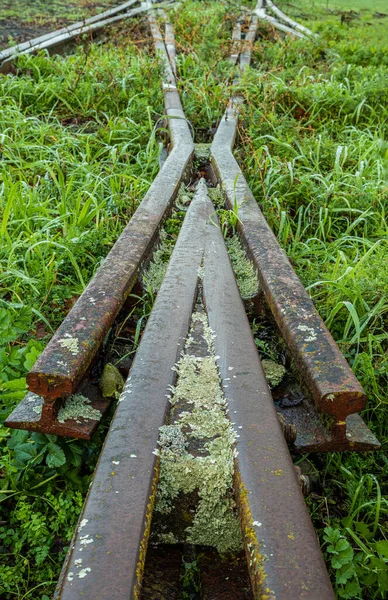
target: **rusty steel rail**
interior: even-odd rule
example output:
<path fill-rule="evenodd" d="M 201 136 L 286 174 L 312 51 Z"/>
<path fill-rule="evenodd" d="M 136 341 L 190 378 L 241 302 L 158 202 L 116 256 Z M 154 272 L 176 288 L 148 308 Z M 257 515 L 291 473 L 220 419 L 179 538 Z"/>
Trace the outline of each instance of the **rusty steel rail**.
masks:
<path fill-rule="evenodd" d="M 206 186 L 201 185 L 188 210 L 165 277 L 159 291 L 118 405 L 95 472 L 93 480 L 60 582 L 56 598 L 63 600 L 75 600 L 81 597 L 116 600 L 138 599 L 158 478 L 158 459 L 156 451 L 160 428 L 163 424 L 168 410 L 168 397 L 176 375 L 172 369 L 177 362 L 187 336 L 198 287 L 198 274 L 203 258 L 207 220 L 212 208 L 206 199 Z"/>
<path fill-rule="evenodd" d="M 300 24 L 289 17 L 283 12 L 270 0 L 264 0 L 265 6 L 269 8 L 275 15 L 286 23 L 287 23 L 293 28 L 309 36 L 314 35 L 312 31 L 306 27 Z"/>
<path fill-rule="evenodd" d="M 165 44 L 171 66 L 175 77 L 176 77 L 177 73 L 176 64 L 176 49 L 174 31 L 171 25 L 168 20 L 166 20 L 165 27 Z M 164 15 L 163 11 L 160 11 L 162 13 L 163 17 Z"/>
<path fill-rule="evenodd" d="M 167 415 L 170 387 L 175 384 L 175 365 L 183 349 L 198 291 L 199 272 L 202 271 L 204 300 L 211 328 L 215 331 L 214 345 L 224 392 L 236 430 L 235 491 L 254 598 L 332 600 L 334 596 L 319 547 L 280 426 L 233 273 L 220 229 L 215 224 L 215 209 L 208 197 L 205 182 L 201 180 L 189 209 L 124 389 L 121 395 L 67 559 L 64 565 L 55 596 L 56 600 L 75 600 L 82 597 L 118 600 L 139 599 L 159 472 L 159 461 L 157 449 L 159 427 L 164 424 Z"/>
<path fill-rule="evenodd" d="M 96 274 L 52 338 L 44 351 L 27 375 L 27 383 L 30 392 L 6 421 L 6 426 L 62 435 L 70 435 L 89 438 L 99 422 L 91 420 L 87 423 L 67 422 L 66 427 L 56 419 L 62 399 L 74 393 L 90 365 L 119 311 L 137 279 L 141 264 L 150 253 L 157 239 L 159 230 L 178 192 L 180 184 L 190 169 L 194 148 L 191 132 L 184 114 L 164 43 L 154 16 L 150 16 L 150 24 L 154 38 L 156 51 L 161 57 L 165 64 L 164 87 L 165 110 L 170 131 L 172 149 L 167 159 L 135 213 Z M 39 405 L 43 410 L 39 416 Z M 94 407 L 101 410 L 101 404 Z"/>
<path fill-rule="evenodd" d="M 276 412 L 221 233 L 215 222 L 215 209 L 208 196 L 206 185 L 201 179 L 192 200 L 106 438 L 88 495 L 54 596 L 59 600 L 98 599 L 139 600 L 159 474 L 158 437 L 169 411 L 168 396 L 177 376 L 175 368 L 189 331 L 192 312 L 198 297 L 199 279 L 210 326 L 215 333 L 213 344 L 223 389 L 236 434 L 235 493 L 254 600 L 333 600 L 334 594 Z M 64 396 L 75 393 L 139 273 L 142 262 L 150 255 L 160 228 L 193 157 L 193 142 L 177 91 L 175 77 L 175 48 L 173 32 L 168 23 L 163 39 L 153 12 L 148 18 L 156 50 L 164 63 L 164 97 L 173 150 L 129 224 L 97 273 L 26 378 L 31 392 L 5 424 L 63 435 L 79 436 L 81 429 L 77 423 L 66 423 L 66 432 L 55 416 Z M 279 328 L 319 410 L 334 417 L 333 433 L 341 449 L 350 449 L 349 434 L 363 437 L 363 449 L 377 446 L 372 436 L 367 444 L 364 424 L 353 414 L 363 406 L 365 396 L 270 229 L 255 200 L 232 153 L 241 98 L 236 95 L 231 102 L 218 129 L 211 149 L 213 167 L 231 208 L 238 203 L 239 233 L 259 272 L 262 288 Z M 241 72 L 248 66 L 257 28 L 256 15 L 244 37 L 236 26 L 234 52 Z M 82 436 L 89 437 L 96 424 L 82 423 Z M 32 418 L 30 410 L 42 406 L 42 419 Z M 346 431 L 345 418 L 356 418 L 356 427 Z M 14 415 L 30 411 L 30 421 L 17 420 Z"/>
<path fill-rule="evenodd" d="M 229 413 L 237 436 L 236 447 L 238 455 L 235 461 L 235 492 L 254 597 L 282 600 L 306 598 L 320 600 L 332 600 L 334 595 L 313 526 L 305 504 L 261 364 L 250 326 L 229 260 L 220 228 L 213 227 L 209 232 L 209 242 L 206 246 L 204 265 L 203 288 L 204 301 L 211 329 L 216 333 L 213 343 L 225 396 L 228 402 Z"/>
<path fill-rule="evenodd" d="M 0 73 L 6 74 L 10 72 L 15 61 L 20 55 L 35 53 L 41 50 L 46 50 L 51 53 L 60 51 L 67 44 L 71 41 L 82 36 L 87 35 L 92 36 L 97 32 L 104 29 L 108 26 L 121 21 L 127 18 L 133 17 L 149 10 L 151 8 L 147 4 L 139 2 L 141 6 L 125 12 L 123 8 L 118 7 L 89 19 L 83 23 L 78 23 L 40 37 L 15 47 L 9 48 L 0 53 L 0 62 L 5 55 L 5 57 L 0 65 Z M 162 6 L 168 6 L 174 3 L 167 0 L 159 5 Z M 115 16 L 108 16 L 102 19 L 100 18 L 108 13 Z M 135 3 L 133 2 L 125 4 L 128 6 Z M 118 12 L 122 12 L 122 14 L 114 14 Z M 156 3 L 153 7 L 157 7 Z"/>
<path fill-rule="evenodd" d="M 329 426 L 325 425 L 319 415 L 315 414 L 314 428 L 308 427 L 308 417 L 315 405 L 308 404 L 301 419 L 297 416 L 299 411 L 286 412 L 287 417 L 298 421 L 299 431 L 296 447 L 301 450 L 372 450 L 381 446 L 356 413 L 365 408 L 366 395 L 322 320 L 262 213 L 232 152 L 237 132 L 239 108 L 244 99 L 240 96 L 235 96 L 231 99 L 215 135 L 211 148 L 213 168 L 226 196 L 228 206 L 233 210 L 236 202 L 238 207 L 238 229 L 245 246 L 258 270 L 261 286 L 272 313 L 289 350 L 298 367 L 301 381 L 308 389 L 319 412 L 328 415 L 332 421 Z M 249 65 L 255 30 L 253 29 L 241 66 L 242 70 Z"/>
<path fill-rule="evenodd" d="M 27 41 L 5 49 L 0 52 L 0 62 L 13 55 L 19 54 L 24 51 L 29 49 L 36 45 L 56 37 L 60 35 L 72 32 L 74 30 L 105 19 L 115 15 L 128 9 L 140 0 L 130 0 L 118 6 L 86 19 L 47 33 Z"/>
<path fill-rule="evenodd" d="M 250 65 L 252 50 L 256 39 L 258 24 L 258 19 L 256 15 L 252 15 L 248 31 L 245 36 L 243 45 L 242 50 L 240 54 L 239 61 L 239 66 L 241 73 Z"/>
<path fill-rule="evenodd" d="M 293 35 L 297 37 L 302 38 L 306 37 L 304 33 L 282 23 L 272 16 L 267 13 L 265 5 L 259 2 L 260 6 L 254 9 L 254 12 L 260 19 L 265 21 L 272 25 L 275 28 L 290 35 Z"/>

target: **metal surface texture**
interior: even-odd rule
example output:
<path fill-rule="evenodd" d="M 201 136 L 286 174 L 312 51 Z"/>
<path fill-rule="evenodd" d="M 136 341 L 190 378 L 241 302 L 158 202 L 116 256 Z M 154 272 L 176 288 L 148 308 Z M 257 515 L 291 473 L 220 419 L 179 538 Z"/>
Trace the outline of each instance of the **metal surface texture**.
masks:
<path fill-rule="evenodd" d="M 85 378 L 82 383 L 77 392 L 89 399 L 91 408 L 99 411 L 101 416 L 98 420 L 81 418 L 67 419 L 62 422 L 58 420 L 58 412 L 62 405 L 62 402 L 52 403 L 45 403 L 42 397 L 30 392 L 24 398 L 17 406 L 7 419 L 5 423 L 7 427 L 47 433 L 51 433 L 55 435 L 83 439 L 90 439 L 95 430 L 98 425 L 101 418 L 108 408 L 112 398 L 104 398 L 101 393 L 98 385 Z"/>
<path fill-rule="evenodd" d="M 346 432 L 346 417 L 363 409 L 366 403 L 366 397 L 364 392 L 322 320 L 263 215 L 232 152 L 237 129 L 238 105 L 233 97 L 231 102 L 218 128 L 212 146 L 212 161 L 215 172 L 225 192 L 228 204 L 231 210 L 237 200 L 239 222 L 238 227 L 240 235 L 258 271 L 262 289 L 272 313 L 289 350 L 298 367 L 301 379 L 309 391 L 319 411 L 333 417 L 332 429 L 338 448 L 344 450 L 371 449 L 371 437 L 366 440 L 352 438 L 351 444 Z M 374 448 L 380 447 L 375 439 Z"/>
<path fill-rule="evenodd" d="M 155 35 L 155 46 L 158 53 L 162 43 L 166 57 L 165 92 L 165 108 L 170 130 L 172 150 L 146 195 L 127 226 L 113 247 L 96 274 L 63 322 L 27 376 L 28 389 L 44 399 L 40 421 L 30 412 L 34 430 L 61 435 L 63 428 L 55 418 L 61 405 L 60 399 L 73 394 L 79 385 L 137 278 L 141 264 L 151 252 L 162 224 L 179 190 L 180 185 L 190 168 L 194 149 L 191 133 L 183 112 L 178 93 L 174 88 L 175 80 L 169 65 L 167 54 L 156 21 L 151 17 L 152 30 Z M 25 410 L 22 422 L 19 412 L 10 415 L 6 422 L 7 427 L 25 427 L 28 415 Z M 75 426 L 73 435 L 78 436 L 79 428 Z"/>
<path fill-rule="evenodd" d="M 346 437 L 344 442 L 341 426 L 339 433 L 336 427 L 332 424 L 330 419 L 325 419 L 312 400 L 305 394 L 299 390 L 295 395 L 288 390 L 283 394 L 281 384 L 273 393 L 276 409 L 283 417 L 286 425 L 291 426 L 296 430 L 296 436 L 292 443 L 293 450 L 300 452 L 320 452 L 350 450 L 372 451 L 378 449 L 380 445 L 377 439 L 367 427 L 361 417 L 357 414 L 351 414 L 345 419 Z"/>
<path fill-rule="evenodd" d="M 188 332 L 193 306 L 197 296 L 198 272 L 203 258 L 206 223 L 210 211 L 206 195 L 206 186 L 201 185 L 189 208 L 163 282 L 119 402 L 96 469 L 94 478 L 80 520 L 77 532 L 66 563 L 56 597 L 62 600 L 77 600 L 81 597 L 116 600 L 138 599 L 158 476 L 158 459 L 154 452 L 157 447 L 159 428 L 164 422 L 168 407 L 169 388 L 174 384 L 175 373 L 172 369 L 178 359 Z"/>
<path fill-rule="evenodd" d="M 239 59 L 239 67 L 242 73 L 250 65 L 251 59 L 251 55 L 254 43 L 256 38 L 258 25 L 258 19 L 256 15 L 252 15 L 250 20 L 249 27 L 244 39 Z"/>
<path fill-rule="evenodd" d="M 171 66 L 175 77 L 176 77 L 177 73 L 176 66 L 176 53 L 175 38 L 173 29 L 170 23 L 166 20 L 165 27 L 165 44 Z M 161 11 L 163 15 L 163 11 Z"/>
<path fill-rule="evenodd" d="M 304 598 L 319 600 L 333 599 L 334 595 L 315 534 L 276 412 L 270 391 L 261 366 L 251 330 L 233 273 L 220 229 L 208 227 L 210 241 L 206 246 L 204 264 L 203 291 L 210 327 L 216 333 L 213 342 L 225 396 L 228 401 L 229 413 L 237 436 L 236 447 L 238 454 L 236 461 L 235 488 L 248 564 L 255 598 L 286 600 Z"/>

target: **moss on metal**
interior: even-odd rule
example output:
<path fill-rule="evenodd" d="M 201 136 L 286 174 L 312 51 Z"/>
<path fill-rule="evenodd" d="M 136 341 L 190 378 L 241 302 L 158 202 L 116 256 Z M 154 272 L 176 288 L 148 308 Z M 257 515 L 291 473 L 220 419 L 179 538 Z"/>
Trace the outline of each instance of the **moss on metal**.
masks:
<path fill-rule="evenodd" d="M 195 155 L 197 160 L 202 163 L 210 160 L 211 152 L 211 144 L 205 143 L 198 143 L 196 144 L 195 145 Z"/>
<path fill-rule="evenodd" d="M 88 420 L 100 420 L 102 415 L 100 411 L 91 407 L 91 401 L 86 397 L 80 394 L 74 394 L 67 399 L 65 406 L 60 409 L 58 413 L 58 420 L 61 424 L 70 419 L 76 420 L 77 423 L 82 422 L 78 419 L 82 418 Z"/>
<path fill-rule="evenodd" d="M 187 191 L 183 184 L 179 189 L 174 208 L 171 215 L 167 220 L 160 232 L 160 242 L 147 269 L 142 273 L 142 283 L 144 288 L 149 292 L 155 294 L 160 288 L 166 272 L 184 216 L 187 207 L 193 195 Z"/>
<path fill-rule="evenodd" d="M 213 188 L 208 188 L 208 194 L 212 202 L 217 209 L 221 209 L 224 208 L 225 204 L 225 199 L 222 191 L 219 185 L 217 187 Z"/>
<path fill-rule="evenodd" d="M 195 544 L 215 547 L 220 553 L 234 552 L 242 548 L 242 540 L 233 492 L 233 481 L 235 450 L 234 446 L 235 434 L 226 413 L 226 402 L 222 390 L 212 343 L 212 334 L 204 312 L 195 312 L 192 318 L 192 329 L 185 346 L 185 353 L 176 366 L 178 378 L 176 387 L 172 389 L 171 403 L 173 407 L 183 405 L 190 407 L 176 415 L 174 422 L 161 428 L 159 441 L 161 465 L 156 511 L 167 513 L 171 512 L 178 497 L 196 491 L 199 499 L 193 520 L 186 530 L 186 541 Z M 202 324 L 202 338 L 208 349 L 208 356 L 197 356 L 192 354 L 193 340 L 193 328 Z M 195 453 L 188 450 L 196 447 Z"/>
<path fill-rule="evenodd" d="M 259 290 L 259 282 L 257 272 L 252 262 L 248 259 L 237 234 L 234 234 L 233 236 L 226 240 L 226 245 L 242 299 L 249 299 L 257 295 Z"/>
<path fill-rule="evenodd" d="M 142 279 L 143 287 L 154 294 L 159 290 L 166 272 L 167 268 L 173 249 L 170 243 L 166 240 L 167 234 L 163 229 L 160 234 L 160 243 L 153 256 L 153 260 L 149 265 L 147 270 L 143 274 Z"/>
<path fill-rule="evenodd" d="M 273 388 L 280 384 L 284 377 L 286 373 L 286 367 L 271 360 L 265 359 L 261 361 L 261 362 L 266 378 L 270 388 Z"/>

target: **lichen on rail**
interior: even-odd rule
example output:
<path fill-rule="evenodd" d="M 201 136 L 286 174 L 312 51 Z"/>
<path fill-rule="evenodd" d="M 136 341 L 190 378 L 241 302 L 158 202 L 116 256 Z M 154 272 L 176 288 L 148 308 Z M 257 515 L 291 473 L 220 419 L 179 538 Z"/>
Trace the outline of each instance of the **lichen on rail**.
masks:
<path fill-rule="evenodd" d="M 199 499 L 191 522 L 184 532 L 185 541 L 195 544 L 214 547 L 221 553 L 235 552 L 242 548 L 241 532 L 233 492 L 234 459 L 236 454 L 234 446 L 236 436 L 227 414 L 227 404 L 221 386 L 212 340 L 213 336 L 203 307 L 200 303 L 192 317 L 190 333 L 186 341 L 184 354 L 176 365 L 178 380 L 170 399 L 172 414 L 170 423 L 160 428 L 159 450 L 161 458 L 159 484 L 155 511 L 166 514 L 172 513 L 176 501 L 181 503 L 184 496 L 196 492 Z M 202 349 L 198 353 L 198 343 Z"/>

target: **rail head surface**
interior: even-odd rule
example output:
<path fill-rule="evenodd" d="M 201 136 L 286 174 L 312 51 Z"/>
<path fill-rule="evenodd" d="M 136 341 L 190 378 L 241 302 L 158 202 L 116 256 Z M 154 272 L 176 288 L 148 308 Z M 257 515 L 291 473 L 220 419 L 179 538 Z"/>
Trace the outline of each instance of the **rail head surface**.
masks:
<path fill-rule="evenodd" d="M 285 600 L 306 598 L 317 600 L 333 600 L 334 594 L 318 543 L 279 422 L 268 385 L 260 362 L 250 326 L 227 253 L 221 230 L 213 226 L 208 228 L 209 241 L 206 246 L 203 274 L 203 293 L 210 326 L 215 333 L 213 342 L 224 392 L 236 435 L 235 490 L 254 598 Z"/>
<path fill-rule="evenodd" d="M 239 99 L 233 98 L 218 128 L 212 146 L 212 160 L 214 169 L 226 196 L 228 205 L 232 210 L 236 199 L 238 204 L 239 232 L 257 268 L 263 292 L 280 331 L 299 369 L 301 380 L 309 390 L 317 408 L 333 419 L 333 431 L 338 443 L 338 449 L 374 449 L 380 447 L 375 437 L 367 434 L 364 445 L 361 439 L 359 447 L 354 437 L 347 435 L 346 418 L 353 413 L 357 413 L 365 407 L 367 397 L 325 325 L 269 226 L 256 201 L 232 152 L 237 130 L 238 106 Z"/>

